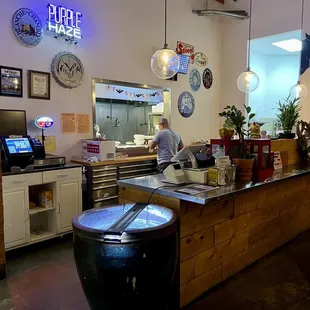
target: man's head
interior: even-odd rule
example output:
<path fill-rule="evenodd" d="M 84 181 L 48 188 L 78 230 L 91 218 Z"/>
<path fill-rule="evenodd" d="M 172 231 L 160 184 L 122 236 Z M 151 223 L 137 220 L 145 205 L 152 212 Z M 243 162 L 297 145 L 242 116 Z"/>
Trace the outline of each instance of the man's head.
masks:
<path fill-rule="evenodd" d="M 167 119 L 165 118 L 161 118 L 158 124 L 159 124 L 159 129 L 161 130 L 168 129 L 169 127 L 169 123 Z"/>

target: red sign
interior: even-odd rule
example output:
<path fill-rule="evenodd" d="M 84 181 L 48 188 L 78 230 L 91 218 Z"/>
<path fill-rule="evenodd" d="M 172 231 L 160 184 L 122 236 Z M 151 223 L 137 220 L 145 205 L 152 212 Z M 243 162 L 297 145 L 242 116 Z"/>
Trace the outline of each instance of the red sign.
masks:
<path fill-rule="evenodd" d="M 194 63 L 195 55 L 194 50 L 194 46 L 183 42 L 177 41 L 177 48 L 176 50 L 178 54 L 180 54 L 185 55 L 190 57 L 190 63 L 192 64 Z"/>
<path fill-rule="evenodd" d="M 97 144 L 87 144 L 87 152 L 92 153 L 99 154 L 100 152 L 100 146 Z"/>

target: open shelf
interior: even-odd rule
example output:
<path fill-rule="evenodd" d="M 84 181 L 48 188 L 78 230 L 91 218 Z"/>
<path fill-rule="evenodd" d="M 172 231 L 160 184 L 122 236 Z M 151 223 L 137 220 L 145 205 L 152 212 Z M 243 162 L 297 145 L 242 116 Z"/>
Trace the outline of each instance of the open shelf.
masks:
<path fill-rule="evenodd" d="M 30 242 L 33 242 L 44 239 L 48 239 L 54 236 L 56 236 L 56 233 L 55 232 L 45 231 L 39 231 L 36 233 L 32 232 L 30 235 Z"/>
<path fill-rule="evenodd" d="M 34 208 L 29 210 L 29 214 L 32 215 L 39 213 L 48 211 L 53 210 L 55 210 L 55 207 L 48 208 L 42 207 L 36 207 Z"/>

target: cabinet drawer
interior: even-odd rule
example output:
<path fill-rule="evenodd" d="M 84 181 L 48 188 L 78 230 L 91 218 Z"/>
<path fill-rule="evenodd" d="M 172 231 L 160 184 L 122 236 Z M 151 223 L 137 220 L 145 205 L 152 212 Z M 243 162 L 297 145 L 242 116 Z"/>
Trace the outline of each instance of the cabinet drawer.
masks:
<path fill-rule="evenodd" d="M 49 171 L 43 172 L 43 183 L 47 183 L 64 180 L 73 179 L 77 179 L 82 177 L 82 169 L 80 168 L 75 168 L 71 169 L 65 169 Z"/>
<path fill-rule="evenodd" d="M 101 183 L 113 182 L 113 180 L 116 184 L 117 182 L 117 175 L 116 173 L 112 175 L 103 176 L 102 178 L 102 176 L 97 178 L 93 178 L 92 181 L 93 184 L 97 185 Z"/>
<path fill-rule="evenodd" d="M 117 185 L 113 185 L 111 186 L 107 186 L 104 188 L 97 190 L 92 191 L 92 197 L 95 203 L 96 202 L 104 198 L 108 198 L 112 196 L 117 196 L 118 194 Z"/>
<path fill-rule="evenodd" d="M 42 174 L 43 173 L 40 172 L 36 173 L 20 174 L 9 176 L 4 176 L 3 179 L 3 189 L 7 189 L 16 187 L 29 186 L 33 185 L 42 184 Z"/>
<path fill-rule="evenodd" d="M 115 178 L 114 180 L 101 183 L 93 184 L 92 189 L 95 190 L 106 189 L 107 187 L 116 186 L 117 186 L 117 181 Z"/>
<path fill-rule="evenodd" d="M 112 197 L 109 198 L 105 199 L 104 199 L 99 202 L 94 203 L 94 208 L 98 208 L 108 206 L 114 205 L 118 204 L 118 197 L 116 196 Z"/>

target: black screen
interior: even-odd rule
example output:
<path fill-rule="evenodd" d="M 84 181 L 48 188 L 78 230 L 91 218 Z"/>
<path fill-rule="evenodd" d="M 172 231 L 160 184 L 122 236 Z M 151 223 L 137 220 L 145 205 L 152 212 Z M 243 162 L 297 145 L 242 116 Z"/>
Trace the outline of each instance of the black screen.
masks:
<path fill-rule="evenodd" d="M 1 110 L 0 108 L 0 136 L 18 135 L 22 135 L 23 136 L 27 135 L 26 116 L 26 112 L 22 110 Z"/>

